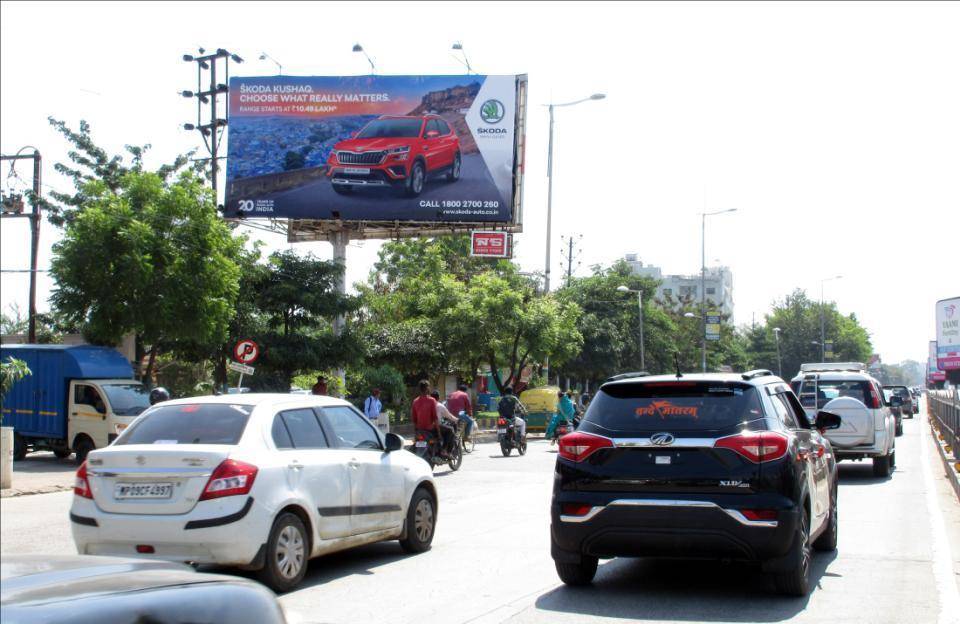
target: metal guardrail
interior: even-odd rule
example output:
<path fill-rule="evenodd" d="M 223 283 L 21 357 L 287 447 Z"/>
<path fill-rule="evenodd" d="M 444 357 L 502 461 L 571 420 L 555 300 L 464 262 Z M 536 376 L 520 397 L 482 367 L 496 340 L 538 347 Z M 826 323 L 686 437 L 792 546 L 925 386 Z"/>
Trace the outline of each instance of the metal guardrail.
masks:
<path fill-rule="evenodd" d="M 956 389 L 949 391 L 927 391 L 928 411 L 929 415 L 937 422 L 939 431 L 943 436 L 944 440 L 950 447 L 955 460 L 960 460 L 960 392 Z"/>

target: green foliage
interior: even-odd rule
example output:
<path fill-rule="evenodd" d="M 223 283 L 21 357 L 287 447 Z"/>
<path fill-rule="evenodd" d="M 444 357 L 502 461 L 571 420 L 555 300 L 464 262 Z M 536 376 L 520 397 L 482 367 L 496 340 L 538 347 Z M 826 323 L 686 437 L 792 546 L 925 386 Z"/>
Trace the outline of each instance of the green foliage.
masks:
<path fill-rule="evenodd" d="M 305 165 L 305 154 L 293 151 L 287 151 L 282 165 L 284 170 L 287 171 L 303 168 Z"/>
<path fill-rule="evenodd" d="M 116 191 L 103 181 L 87 183 L 81 208 L 67 224 L 62 240 L 55 244 L 51 272 L 56 285 L 50 298 L 55 310 L 69 322 L 80 326 L 86 338 L 94 344 L 116 345 L 128 332 L 135 332 L 142 341 L 152 346 L 152 356 L 175 347 L 177 343 L 200 344 L 224 341 L 238 292 L 239 272 L 236 260 L 243 242 L 230 236 L 230 230 L 217 215 L 211 193 L 197 176 L 187 173 L 171 184 L 155 173 L 132 172 L 123 176 Z"/>
<path fill-rule="evenodd" d="M 5 362 L 0 361 L 0 408 L 2 408 L 3 400 L 7 393 L 15 383 L 28 375 L 33 374 L 24 361 L 9 356 Z M 0 422 L 2 422 L 2 411 L 0 411 Z"/>
<path fill-rule="evenodd" d="M 80 120 L 79 130 L 73 130 L 63 121 L 48 116 L 49 123 L 73 146 L 68 156 L 72 164 L 56 163 L 54 169 L 72 180 L 75 190 L 72 194 L 51 190 L 48 194 L 54 201 L 42 200 L 42 206 L 46 211 L 51 223 L 62 226 L 74 218 L 92 199 L 87 190 L 91 182 L 102 183 L 110 192 L 119 193 L 123 187 L 123 180 L 129 173 L 144 173 L 144 156 L 151 146 L 147 145 L 125 145 L 126 155 L 111 155 L 93 141 L 88 122 Z M 166 181 L 174 174 L 186 167 L 195 152 L 177 156 L 173 162 L 159 167 L 155 173 L 161 180 Z M 201 162 L 193 166 L 194 171 L 204 170 Z"/>
<path fill-rule="evenodd" d="M 348 370 L 346 376 L 347 396 L 360 403 L 365 400 L 373 388 L 379 388 L 381 392 L 380 399 L 384 406 L 391 405 L 397 407 L 404 405 L 407 401 L 407 390 L 403 375 L 394 367 L 387 365 L 382 365 L 377 367 L 363 366 Z"/>

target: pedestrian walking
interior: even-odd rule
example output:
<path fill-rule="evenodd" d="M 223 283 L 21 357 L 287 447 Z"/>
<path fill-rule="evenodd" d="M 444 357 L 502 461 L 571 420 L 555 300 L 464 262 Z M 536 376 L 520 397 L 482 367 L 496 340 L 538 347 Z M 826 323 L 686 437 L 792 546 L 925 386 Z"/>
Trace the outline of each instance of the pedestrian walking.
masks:
<path fill-rule="evenodd" d="M 382 404 L 380 400 L 380 396 L 381 392 L 379 388 L 373 388 L 364 403 L 364 415 L 376 426 L 382 411 Z"/>

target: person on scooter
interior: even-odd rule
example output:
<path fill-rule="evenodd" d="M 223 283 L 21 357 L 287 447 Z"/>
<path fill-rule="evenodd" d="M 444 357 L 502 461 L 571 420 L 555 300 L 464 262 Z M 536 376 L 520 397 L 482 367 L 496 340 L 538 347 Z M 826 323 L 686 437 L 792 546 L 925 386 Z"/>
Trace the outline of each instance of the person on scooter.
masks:
<path fill-rule="evenodd" d="M 524 439 L 526 432 L 526 421 L 525 423 L 526 410 L 524 406 L 514 394 L 512 386 L 506 386 L 503 391 L 503 395 L 498 404 L 498 412 L 500 417 L 507 421 L 509 425 L 514 426 L 518 441 Z"/>
<path fill-rule="evenodd" d="M 438 422 L 442 436 L 442 449 L 444 453 L 449 453 L 452 449 L 455 429 L 458 425 L 459 419 L 451 413 L 445 405 L 440 400 L 440 396 L 438 390 L 433 390 L 431 395 L 435 400 L 437 404 L 436 409 Z"/>
<path fill-rule="evenodd" d="M 412 419 L 415 429 L 415 433 L 421 433 L 428 437 L 435 436 L 438 441 L 442 440 L 442 435 L 437 414 L 437 401 L 430 394 L 430 383 L 426 380 L 421 380 L 418 385 L 419 391 L 419 395 L 413 402 L 411 407 L 412 415 Z M 441 454 L 445 454 L 445 450 L 441 449 Z"/>
<path fill-rule="evenodd" d="M 557 411 L 553 416 L 546 432 L 546 437 L 550 439 L 552 446 L 555 442 L 554 432 L 561 423 L 565 423 L 569 426 L 572 426 L 572 422 L 576 411 L 570 396 L 570 390 L 566 394 L 562 391 L 558 391 L 558 406 Z"/>

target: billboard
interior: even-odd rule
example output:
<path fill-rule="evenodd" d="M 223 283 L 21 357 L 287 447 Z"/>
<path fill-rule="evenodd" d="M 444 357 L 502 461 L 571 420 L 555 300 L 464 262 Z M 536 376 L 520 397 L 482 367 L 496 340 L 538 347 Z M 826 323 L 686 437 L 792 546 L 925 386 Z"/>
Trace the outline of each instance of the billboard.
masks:
<path fill-rule="evenodd" d="M 705 319 L 705 338 L 709 341 L 719 341 L 721 336 L 721 319 L 720 315 L 706 315 Z"/>
<path fill-rule="evenodd" d="M 938 369 L 942 371 L 955 370 L 960 370 L 960 297 L 941 300 L 936 303 L 937 345 L 936 357 Z"/>
<path fill-rule="evenodd" d="M 505 75 L 375 76 L 343 77 L 234 77 L 230 79 L 227 178 L 225 217 L 388 222 L 520 224 L 526 76 Z"/>
<path fill-rule="evenodd" d="M 935 382 L 944 381 L 946 377 L 946 374 L 938 369 L 937 362 L 937 341 L 929 341 L 929 350 L 927 372 L 927 378 L 928 382 Z"/>
<path fill-rule="evenodd" d="M 506 232 L 494 231 L 473 231 L 471 234 L 471 256 L 478 257 L 507 258 L 511 257 L 512 250 L 511 247 L 512 235 Z"/>

